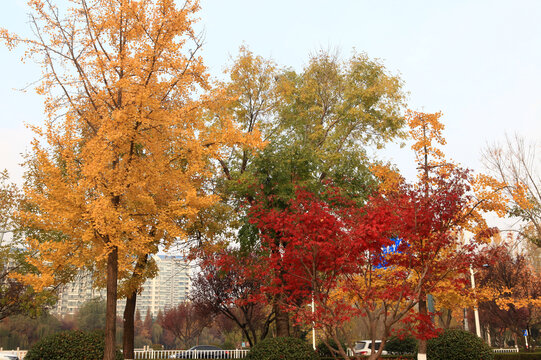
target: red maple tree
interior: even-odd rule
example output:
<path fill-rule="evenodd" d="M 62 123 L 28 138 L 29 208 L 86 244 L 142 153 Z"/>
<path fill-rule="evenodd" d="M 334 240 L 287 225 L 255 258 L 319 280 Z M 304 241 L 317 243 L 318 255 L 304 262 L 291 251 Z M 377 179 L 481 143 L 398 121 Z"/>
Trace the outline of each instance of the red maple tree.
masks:
<path fill-rule="evenodd" d="M 329 186 L 320 196 L 300 188 L 286 208 L 272 208 L 272 199 L 266 198 L 254 204 L 250 213 L 251 221 L 260 231 L 263 246 L 268 250 L 266 269 L 270 269 L 271 282 L 263 291 L 281 299 L 280 306 L 288 311 L 299 322 L 307 325 L 312 323 L 338 344 L 345 335 L 341 325 L 359 315 L 367 324 L 372 339 L 378 338 L 385 342 L 399 321 L 407 321 L 411 325 L 411 331 L 419 338 L 431 338 L 437 334 L 429 315 L 419 314 L 412 311 L 425 294 L 444 286 L 464 286 L 464 277 L 458 275 L 466 273 L 474 245 L 462 245 L 457 242 L 460 220 L 469 202 L 468 172 L 453 168 L 445 177 L 434 180 L 432 196 L 426 198 L 423 187 L 402 183 L 393 192 L 375 193 L 363 205 L 353 202 L 340 195 L 340 190 Z M 346 359 L 346 348 L 339 345 L 333 351 Z M 382 255 L 382 249 L 395 245 L 394 251 Z M 376 359 L 381 353 L 382 346 L 379 351 L 373 351 L 371 357 Z M 377 324 L 383 324 L 383 332 L 377 333 Z M 313 298 L 315 310 L 308 307 Z M 404 239 L 397 246 L 396 238 Z"/>

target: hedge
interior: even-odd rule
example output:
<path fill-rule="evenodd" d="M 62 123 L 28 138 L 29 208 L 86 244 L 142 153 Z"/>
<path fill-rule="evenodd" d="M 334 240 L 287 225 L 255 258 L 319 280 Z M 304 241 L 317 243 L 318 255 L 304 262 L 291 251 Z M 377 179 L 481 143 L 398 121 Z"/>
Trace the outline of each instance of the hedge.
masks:
<path fill-rule="evenodd" d="M 68 331 L 62 332 L 45 337 L 32 346 L 32 347 L 26 355 L 24 360 L 99 360 L 103 359 L 105 340 L 104 331 L 83 332 L 85 331 L 75 331 Z M 116 355 L 117 360 L 122 360 L 122 356 L 121 352 L 117 350 Z"/>
<path fill-rule="evenodd" d="M 539 353 L 508 353 L 494 354 L 494 360 L 541 360 L 541 353 L 537 352 Z"/>

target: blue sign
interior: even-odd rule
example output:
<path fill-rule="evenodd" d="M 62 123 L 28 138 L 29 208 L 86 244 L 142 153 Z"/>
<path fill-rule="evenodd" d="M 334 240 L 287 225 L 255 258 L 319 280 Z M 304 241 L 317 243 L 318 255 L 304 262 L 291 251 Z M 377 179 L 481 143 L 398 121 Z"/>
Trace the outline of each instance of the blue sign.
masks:
<path fill-rule="evenodd" d="M 402 239 L 398 238 L 394 238 L 392 239 L 391 239 L 394 243 L 390 245 L 386 246 L 382 248 L 382 253 L 383 255 L 396 252 L 401 253 L 398 251 L 397 250 L 402 241 Z"/>
<path fill-rule="evenodd" d="M 380 259 L 381 259 L 381 263 L 375 266 L 375 268 L 379 269 L 388 267 L 387 266 L 387 264 L 385 260 L 385 256 L 386 254 L 397 253 L 401 253 L 398 249 L 402 242 L 402 239 L 398 238 L 392 238 L 393 244 L 387 245 L 389 246 L 382 247 Z"/>
<path fill-rule="evenodd" d="M 523 336 L 527 337 L 528 335 L 528 330 L 527 329 L 523 331 Z"/>

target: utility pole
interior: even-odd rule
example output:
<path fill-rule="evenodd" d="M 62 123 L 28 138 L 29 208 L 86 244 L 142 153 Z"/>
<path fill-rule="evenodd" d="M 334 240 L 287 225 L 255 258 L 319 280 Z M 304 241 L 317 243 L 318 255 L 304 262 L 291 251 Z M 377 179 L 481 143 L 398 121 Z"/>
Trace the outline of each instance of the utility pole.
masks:
<path fill-rule="evenodd" d="M 474 312 L 475 321 L 476 333 L 478 337 L 481 337 L 481 332 L 479 316 L 478 308 L 477 303 L 477 299 L 475 299 Z M 475 281 L 474 272 L 472 266 L 470 265 L 471 285 L 475 296 Z"/>

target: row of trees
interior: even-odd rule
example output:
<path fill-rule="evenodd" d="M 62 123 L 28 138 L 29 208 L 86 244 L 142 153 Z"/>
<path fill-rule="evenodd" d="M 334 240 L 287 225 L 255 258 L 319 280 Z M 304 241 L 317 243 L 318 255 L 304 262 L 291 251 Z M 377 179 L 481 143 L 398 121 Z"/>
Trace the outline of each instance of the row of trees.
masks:
<path fill-rule="evenodd" d="M 201 250 L 203 274 L 198 278 L 196 298 L 215 300 L 208 306 L 235 320 L 252 344 L 268 333 L 268 322 L 274 319 L 278 336 L 299 335 L 298 324 L 309 326 L 313 324 L 339 347 L 334 349 L 342 358 L 347 358 L 345 347 L 340 345 L 347 336 L 344 326 L 354 317 L 365 321 L 371 338 L 386 340 L 401 321 L 410 324 L 409 330 L 421 339 L 420 353 L 425 340 L 436 334 L 426 304 L 426 294 L 443 294 L 452 289 L 465 292 L 465 277 L 475 259 L 474 251 L 479 244 L 487 241 L 493 233 L 480 215 L 480 211 L 499 210 L 500 202 L 486 188 L 483 177 L 474 178 L 467 172 L 446 161 L 436 143 L 443 143 L 439 114 L 409 113 L 408 120 L 421 169 L 418 183 L 410 185 L 389 167 L 376 164 L 373 168 L 373 183 L 362 187 L 368 196 L 355 196 L 334 182 L 295 175 L 295 181 L 285 180 L 289 193 L 280 188 L 280 184 L 256 169 L 256 176 L 267 176 L 255 186 L 248 187 L 247 206 L 243 212 L 244 224 L 239 231 L 238 246 L 226 248 L 221 252 Z M 252 317 L 263 309 L 261 304 L 267 304 L 267 316 L 262 329 L 255 328 Z M 465 231 L 475 233 L 475 240 L 464 245 L 459 234 Z M 396 248 L 382 256 L 382 248 L 391 246 Z M 355 337 L 346 340 L 346 346 L 352 346 Z M 314 301 L 315 311 L 307 306 Z M 236 314 L 231 309 L 232 303 L 236 305 Z M 374 359 L 380 355 L 380 351 L 373 354 Z M 265 159 L 265 164 L 271 164 L 271 159 Z"/>
<path fill-rule="evenodd" d="M 50 0 L 29 1 L 34 38 L 22 38 L 3 30 L 0 34 L 8 46 L 23 44 L 44 66 L 44 78 L 37 90 L 46 97 L 46 119 L 43 126 L 33 126 L 36 136 L 26 160 L 26 180 L 15 218 L 26 251 L 27 271 L 15 272 L 17 282 L 32 285 L 32 293 L 44 294 L 72 278 L 80 268 L 94 272 L 96 286 L 107 287 L 106 347 L 105 360 L 114 359 L 117 297 L 127 298 L 123 322 L 124 358 L 133 358 L 136 295 L 145 280 L 156 272 L 149 255 L 178 243 L 194 245 L 193 256 L 201 259 L 202 273 L 196 284 L 203 305 L 235 322 L 252 345 L 268 334 L 272 326 L 277 336 L 300 336 L 303 326 L 314 324 L 339 346 L 333 350 L 345 359 L 344 326 L 350 318 L 361 318 L 369 326 L 371 338 L 387 339 L 401 321 L 420 339 L 420 359 L 426 355 L 426 340 L 436 333 L 427 304 L 427 294 L 466 293 L 465 275 L 475 263 L 476 249 L 494 234 L 481 216 L 486 210 L 505 215 L 510 200 L 529 213 L 519 213 L 536 226 L 531 214 L 537 203 L 519 180 L 476 176 L 446 160 L 439 146 L 444 144 L 440 114 L 406 113 L 401 79 L 388 73 L 382 64 L 359 53 L 344 61 L 326 52 L 315 53 L 301 71 L 283 68 L 242 48 L 224 83 L 211 83 L 198 52 L 202 41 L 192 30 L 198 2 L 189 0 L 180 6 L 171 0 L 74 0 L 66 10 Z M 418 182 L 408 183 L 395 169 L 368 157 L 368 150 L 409 136 L 413 139 L 419 172 Z M 460 236 L 471 233 L 472 241 L 464 244 Z M 395 246 L 395 250 L 382 254 L 382 248 Z"/>
<path fill-rule="evenodd" d="M 236 329 L 233 323 L 222 317 L 205 314 L 203 308 L 198 308 L 191 303 L 181 303 L 177 307 L 158 312 L 157 317 L 152 317 L 149 309 L 143 314 L 136 310 L 134 321 L 134 343 L 136 348 L 143 348 L 144 346 L 171 349 L 188 348 L 199 343 L 212 343 L 221 344 L 227 348 L 234 348 L 240 345 L 241 338 L 240 331 Z M 67 330 L 81 330 L 85 331 L 104 330 L 106 317 L 106 304 L 104 299 L 93 299 L 83 304 L 74 315 L 66 315 L 59 317 L 44 313 L 36 317 L 31 317 L 23 315 L 11 315 L 0 322 L 0 347 L 6 349 L 28 349 L 43 337 Z M 117 317 L 117 333 L 122 336 L 123 330 L 121 317 Z M 122 345 L 120 337 L 117 341 L 117 345 Z"/>

